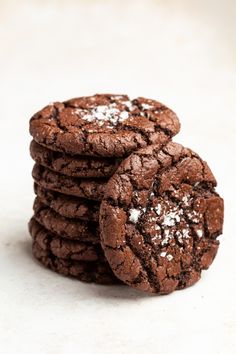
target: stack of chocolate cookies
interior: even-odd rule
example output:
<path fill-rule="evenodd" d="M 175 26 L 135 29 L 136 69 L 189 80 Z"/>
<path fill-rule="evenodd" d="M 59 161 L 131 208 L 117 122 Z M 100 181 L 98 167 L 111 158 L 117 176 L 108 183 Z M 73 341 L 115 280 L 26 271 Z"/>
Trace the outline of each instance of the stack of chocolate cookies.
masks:
<path fill-rule="evenodd" d="M 30 147 L 31 156 L 35 162 L 33 170 L 34 188 L 36 196 L 34 204 L 34 214 L 28 226 L 33 240 L 33 255 L 47 267 L 62 274 L 75 277 L 79 280 L 104 284 L 124 283 L 144 291 L 160 293 L 167 293 L 193 284 L 199 279 L 202 269 L 206 269 L 211 263 L 217 251 L 219 242 L 216 237 L 222 232 L 223 216 L 223 201 L 215 191 L 216 181 L 209 168 L 197 154 L 171 141 L 172 137 L 177 134 L 180 128 L 179 120 L 173 111 L 157 101 L 141 98 L 131 100 L 125 95 L 110 95 L 106 94 L 73 99 L 62 103 L 56 102 L 44 108 L 33 116 L 30 121 L 30 132 L 33 137 Z"/>

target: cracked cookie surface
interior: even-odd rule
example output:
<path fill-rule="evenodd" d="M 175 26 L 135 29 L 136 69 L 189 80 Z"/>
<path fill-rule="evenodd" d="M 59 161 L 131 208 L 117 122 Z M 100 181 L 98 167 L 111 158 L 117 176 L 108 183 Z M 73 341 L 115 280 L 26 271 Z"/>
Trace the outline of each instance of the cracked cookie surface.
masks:
<path fill-rule="evenodd" d="M 36 196 L 33 208 L 34 212 L 34 219 L 45 228 L 55 234 L 59 236 L 67 239 L 84 241 L 88 241 L 99 242 L 100 238 L 99 231 L 99 224 L 97 223 L 75 219 L 67 218 L 62 216 L 57 213 L 52 209 L 40 201 L 40 199 Z"/>
<path fill-rule="evenodd" d="M 47 106 L 33 116 L 30 121 L 30 132 L 36 142 L 52 150 L 59 151 L 74 155 L 85 155 L 109 157 L 120 157 L 127 156 L 133 151 L 146 146 L 156 144 L 163 145 L 180 131 L 180 123 L 175 113 L 165 106 L 157 101 L 143 98 L 138 98 L 131 101 L 128 96 L 124 95 L 103 94 L 86 97 L 82 97 L 69 100 L 61 103 L 57 102 L 51 104 Z"/>
<path fill-rule="evenodd" d="M 47 249 L 42 248 L 34 239 L 32 246 L 32 252 L 34 256 L 41 264 L 50 269 L 60 274 L 74 278 L 84 282 L 93 282 L 97 284 L 109 285 L 116 284 L 121 284 L 120 280 L 115 277 L 109 266 L 108 262 L 96 261 L 88 262 L 84 261 L 80 261 L 68 259 L 63 259 L 56 257 Z"/>
<path fill-rule="evenodd" d="M 102 158 L 87 156 L 85 157 L 76 155 L 72 156 L 61 152 L 51 150 L 37 143 L 33 140 L 30 145 L 30 153 L 32 158 L 35 162 L 48 168 L 56 172 L 73 177 L 92 178 L 106 177 L 110 177 L 115 171 L 119 165 L 121 159 L 109 158 Z"/>
<path fill-rule="evenodd" d="M 120 166 L 107 185 L 104 199 L 101 205 L 100 214 L 101 241 L 107 259 L 113 271 L 119 279 L 131 286 L 144 291 L 163 294 L 192 285 L 200 278 L 201 271 L 208 268 L 216 255 L 219 244 L 217 237 L 222 233 L 223 219 L 223 201 L 215 191 L 216 181 L 209 167 L 198 155 L 176 143 L 170 142 L 160 150 L 158 146 L 151 146 L 132 153 Z"/>
<path fill-rule="evenodd" d="M 32 238 L 41 248 L 45 250 L 49 250 L 53 255 L 61 259 L 67 259 L 81 261 L 95 261 L 100 260 L 105 261 L 104 253 L 99 243 L 88 242 L 84 242 L 76 240 L 71 240 L 59 237 L 55 234 L 47 230 L 47 229 L 37 222 L 35 218 L 32 218 L 29 223 L 29 230 Z"/>
<path fill-rule="evenodd" d="M 41 187 L 35 183 L 34 188 L 35 193 L 44 204 L 45 204 L 62 216 L 69 218 L 77 218 L 82 220 L 99 222 L 99 213 L 100 203 L 95 201 L 90 200 L 66 195 L 50 190 Z"/>
<path fill-rule="evenodd" d="M 88 179 L 78 178 L 66 176 L 55 172 L 50 170 L 45 167 L 38 164 L 35 164 L 32 171 L 32 175 L 35 182 L 45 189 L 56 191 L 60 193 L 97 201 L 102 200 L 104 194 L 105 186 L 108 180 L 104 178 Z"/>

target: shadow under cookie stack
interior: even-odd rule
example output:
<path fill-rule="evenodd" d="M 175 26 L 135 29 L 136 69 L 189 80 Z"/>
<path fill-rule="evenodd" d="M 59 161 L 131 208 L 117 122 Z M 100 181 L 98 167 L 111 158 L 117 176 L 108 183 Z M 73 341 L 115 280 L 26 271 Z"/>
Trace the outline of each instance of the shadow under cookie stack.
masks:
<path fill-rule="evenodd" d="M 82 281 L 104 284 L 113 284 L 124 283 L 140 290 L 162 294 L 192 285 L 200 278 L 201 270 L 208 268 L 215 256 L 219 243 L 217 239 L 222 230 L 223 218 L 223 201 L 215 191 L 216 181 L 206 163 L 202 161 L 198 155 L 178 144 L 172 142 L 171 138 L 178 133 L 180 126 L 178 119 L 173 111 L 156 101 L 142 98 L 131 100 L 126 95 L 94 95 L 51 104 L 34 115 L 30 121 L 30 132 L 33 137 L 30 147 L 31 156 L 35 162 L 33 169 L 34 189 L 36 196 L 33 208 L 34 214 L 29 223 L 29 230 L 33 240 L 32 247 L 34 256 L 45 266 L 64 275 L 74 277 Z"/>

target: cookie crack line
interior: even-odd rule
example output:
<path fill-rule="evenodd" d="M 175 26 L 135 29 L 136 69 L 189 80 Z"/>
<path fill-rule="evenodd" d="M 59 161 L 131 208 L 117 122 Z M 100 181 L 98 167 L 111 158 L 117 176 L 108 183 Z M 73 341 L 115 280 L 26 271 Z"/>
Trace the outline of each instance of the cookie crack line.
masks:
<path fill-rule="evenodd" d="M 65 276 L 69 276 L 85 282 L 94 282 L 98 284 L 112 285 L 113 284 L 122 284 L 114 275 L 106 262 L 102 262 L 98 261 L 88 262 L 72 260 L 63 260 L 55 256 L 49 251 L 46 252 L 34 241 L 32 245 L 32 250 L 35 257 L 41 264 L 50 269 L 56 272 Z"/>
<path fill-rule="evenodd" d="M 146 276 L 147 280 L 150 285 L 151 290 L 157 292 L 160 290 L 160 286 L 151 268 L 146 259 L 142 256 L 141 252 L 139 252 L 132 246 L 130 241 L 129 241 L 126 236 L 126 243 L 127 245 L 138 259 L 140 262 L 142 269 L 142 273 L 143 271 Z M 144 239 L 142 235 L 144 246 L 145 244 Z M 141 272 L 139 272 L 138 276 L 139 276 Z"/>
<path fill-rule="evenodd" d="M 61 130 L 65 133 L 68 133 L 69 131 L 67 127 L 61 124 L 59 117 L 59 113 L 60 113 L 58 108 L 57 106 L 53 106 L 52 116 L 56 122 L 56 123 L 60 130 Z"/>

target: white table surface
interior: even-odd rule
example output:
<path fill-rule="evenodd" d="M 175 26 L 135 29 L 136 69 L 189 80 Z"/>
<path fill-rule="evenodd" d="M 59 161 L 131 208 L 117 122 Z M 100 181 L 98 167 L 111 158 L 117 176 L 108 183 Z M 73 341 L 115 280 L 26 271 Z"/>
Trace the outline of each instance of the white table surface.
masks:
<path fill-rule="evenodd" d="M 235 299 L 236 293 L 235 261 L 236 257 L 235 158 L 236 116 L 236 50 L 235 1 L 178 1 L 120 1 L 7 1 L 0 1 L 0 185 L 0 352 L 6 354 L 66 354 L 70 353 L 99 354 L 134 353 L 147 354 L 236 354 L 236 313 Z M 96 92 L 128 93 L 133 97 L 140 95 L 163 101 L 176 111 L 182 121 L 182 131 L 175 140 L 194 149 L 208 161 L 218 180 L 218 190 L 225 199 L 225 225 L 220 248 L 215 261 L 209 271 L 203 273 L 201 281 L 187 290 L 176 292 L 168 296 L 149 296 L 125 287 L 91 285 L 65 278 L 45 269 L 32 259 L 27 224 L 32 212 L 33 195 L 31 173 L 32 164 L 28 150 L 30 139 L 28 132 L 28 121 L 31 115 L 49 102 L 78 96 L 92 94 Z"/>

